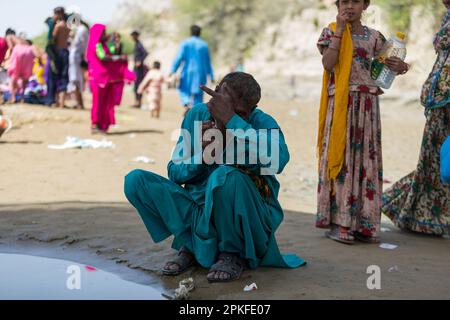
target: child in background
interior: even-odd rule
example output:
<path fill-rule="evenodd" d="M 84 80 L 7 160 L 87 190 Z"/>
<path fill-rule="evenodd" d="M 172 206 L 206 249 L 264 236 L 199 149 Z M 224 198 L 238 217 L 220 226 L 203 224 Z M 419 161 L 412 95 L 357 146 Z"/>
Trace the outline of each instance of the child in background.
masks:
<path fill-rule="evenodd" d="M 370 0 L 340 0 L 335 2 L 338 8 L 337 21 L 324 29 L 317 45 L 323 57 L 324 74 L 322 94 L 319 117 L 318 152 L 320 157 L 319 172 L 317 227 L 332 229 L 325 234 L 330 239 L 346 244 L 353 244 L 355 239 L 369 243 L 379 242 L 383 185 L 383 172 L 379 96 L 383 92 L 375 84 L 370 75 L 371 60 L 383 50 L 386 42 L 385 37 L 378 31 L 362 25 L 361 20 L 362 13 L 370 6 Z M 398 58 L 387 58 L 386 63 L 391 70 L 400 74 L 408 72 L 408 65 Z"/>
<path fill-rule="evenodd" d="M 155 116 L 158 120 L 160 117 L 161 106 L 162 94 L 162 84 L 167 81 L 161 71 L 161 66 L 160 62 L 156 61 L 153 65 L 152 69 L 148 72 L 138 89 L 138 94 L 143 94 L 145 90 L 147 94 L 147 99 L 149 104 L 149 108 L 151 112 L 151 116 L 153 119 Z"/>

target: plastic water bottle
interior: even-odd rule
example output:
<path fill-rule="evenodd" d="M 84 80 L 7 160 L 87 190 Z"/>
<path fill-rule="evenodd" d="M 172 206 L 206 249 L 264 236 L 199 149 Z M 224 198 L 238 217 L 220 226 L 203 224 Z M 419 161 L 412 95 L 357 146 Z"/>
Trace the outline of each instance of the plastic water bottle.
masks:
<path fill-rule="evenodd" d="M 405 40 L 406 36 L 403 32 L 398 32 L 395 37 L 393 37 L 389 40 L 385 50 L 377 57 L 373 60 L 371 68 L 371 76 L 377 86 L 385 89 L 389 89 L 391 87 L 394 80 L 397 75 L 398 74 L 391 70 L 385 65 L 385 59 L 392 57 L 397 57 L 404 61 L 407 53 Z"/>

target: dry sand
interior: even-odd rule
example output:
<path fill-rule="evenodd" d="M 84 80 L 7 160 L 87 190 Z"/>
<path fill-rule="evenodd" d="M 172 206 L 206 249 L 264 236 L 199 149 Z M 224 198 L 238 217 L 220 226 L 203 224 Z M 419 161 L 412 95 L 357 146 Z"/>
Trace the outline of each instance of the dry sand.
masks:
<path fill-rule="evenodd" d="M 171 279 L 159 276 L 158 270 L 173 254 L 169 241 L 156 245 L 152 243 L 140 219 L 123 195 L 123 177 L 131 170 L 139 168 L 166 175 L 166 167 L 173 145 L 173 132 L 179 127 L 183 111 L 178 105 L 178 99 L 175 92 L 171 91 L 164 96 L 162 120 L 151 120 L 147 112 L 128 108 L 129 100 L 117 112 L 118 126 L 105 138 L 117 144 L 115 149 L 93 150 L 51 150 L 46 147 L 50 144 L 63 144 L 66 136 L 101 139 L 102 136 L 91 137 L 89 130 L 89 111 L 58 110 L 26 105 L 5 106 L 2 110 L 14 120 L 14 129 L 0 140 L 2 163 L 0 169 L 0 252 L 12 252 L 66 259 L 98 266 L 133 281 L 162 287 L 169 292 L 183 277 Z M 283 251 L 297 253 L 309 262 L 307 266 L 296 270 L 262 269 L 245 272 L 240 281 L 224 285 L 210 285 L 205 281 L 206 270 L 195 268 L 190 271 L 198 286 L 192 298 L 231 299 L 381 299 L 450 298 L 450 262 L 449 239 L 423 236 L 400 231 L 384 219 L 384 226 L 392 230 L 382 234 L 382 241 L 399 245 L 396 250 L 384 250 L 375 245 L 358 244 L 352 247 L 344 246 L 325 239 L 322 231 L 314 228 L 316 173 L 315 147 L 317 115 L 317 101 L 265 101 L 260 104 L 263 110 L 273 115 L 283 128 L 291 153 L 291 161 L 286 170 L 279 178 L 282 186 L 280 200 L 286 211 L 286 218 L 278 233 L 279 244 Z M 387 180 L 395 181 L 413 170 L 417 162 L 424 122 L 423 109 L 416 103 L 405 105 L 399 102 L 384 100 L 382 106 L 385 176 Z M 378 265 L 382 271 L 382 290 L 367 290 L 366 268 L 371 265 Z M 133 162 L 134 158 L 141 155 L 156 159 L 156 164 L 141 164 Z M 261 289 L 251 293 L 243 293 L 243 287 L 255 281 Z M 395 265 L 399 271 L 388 272 Z"/>

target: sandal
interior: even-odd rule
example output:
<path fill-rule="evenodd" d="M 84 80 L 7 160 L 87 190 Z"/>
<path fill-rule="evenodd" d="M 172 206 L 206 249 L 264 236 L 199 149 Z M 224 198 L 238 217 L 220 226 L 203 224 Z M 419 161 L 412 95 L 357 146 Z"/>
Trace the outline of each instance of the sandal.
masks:
<path fill-rule="evenodd" d="M 245 261 L 235 254 L 223 253 L 219 255 L 218 262 L 212 266 L 208 274 L 214 273 L 213 277 L 206 277 L 210 283 L 220 283 L 231 282 L 239 279 L 241 275 L 245 268 Z M 225 279 L 215 278 L 220 271 L 229 275 L 229 278 Z"/>
<path fill-rule="evenodd" d="M 354 237 L 348 233 L 347 229 L 340 227 L 333 227 L 331 231 L 327 231 L 325 234 L 326 237 L 335 241 L 341 243 L 349 245 L 353 245 L 354 243 Z M 346 230 L 345 233 L 341 230 Z"/>
<path fill-rule="evenodd" d="M 374 237 L 366 236 L 359 232 L 355 232 L 354 235 L 355 238 L 360 241 L 366 243 L 372 244 L 376 244 L 380 243 L 380 239 L 378 237 Z"/>
<path fill-rule="evenodd" d="M 167 262 L 163 269 L 162 270 L 163 275 L 170 276 L 177 276 L 183 273 L 196 264 L 196 260 L 192 253 L 190 253 L 187 249 L 183 248 L 178 252 L 178 256 L 172 261 Z M 180 268 L 176 269 L 169 269 L 168 267 L 173 265 L 176 265 Z"/>

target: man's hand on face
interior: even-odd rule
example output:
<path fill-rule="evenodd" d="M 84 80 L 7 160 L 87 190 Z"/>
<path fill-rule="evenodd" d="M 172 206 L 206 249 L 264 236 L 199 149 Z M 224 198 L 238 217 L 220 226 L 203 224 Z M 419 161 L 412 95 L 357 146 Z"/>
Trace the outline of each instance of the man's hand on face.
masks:
<path fill-rule="evenodd" d="M 201 140 L 202 138 L 202 150 L 204 151 L 207 146 L 213 142 L 214 141 L 206 141 L 203 139 L 204 135 L 206 132 L 207 131 L 214 128 L 215 127 L 215 123 L 212 121 L 205 121 L 207 122 L 203 122 L 202 127 Z"/>
<path fill-rule="evenodd" d="M 200 87 L 204 92 L 213 98 L 207 103 L 208 110 L 213 117 L 217 121 L 217 125 L 221 130 L 220 126 L 226 127 L 226 125 L 235 114 L 235 110 L 236 98 L 234 92 L 227 86 L 227 82 L 222 85 L 222 92 L 214 91 L 209 88 L 205 86 Z"/>

